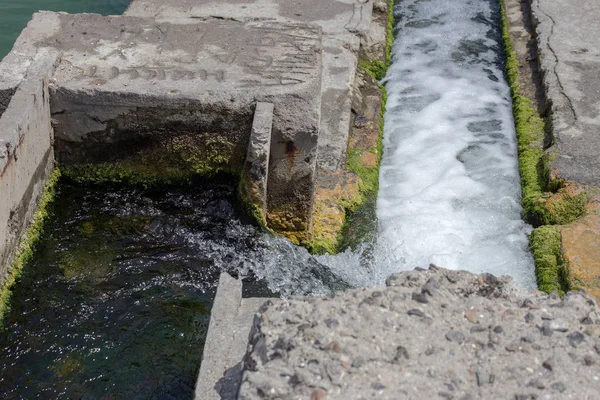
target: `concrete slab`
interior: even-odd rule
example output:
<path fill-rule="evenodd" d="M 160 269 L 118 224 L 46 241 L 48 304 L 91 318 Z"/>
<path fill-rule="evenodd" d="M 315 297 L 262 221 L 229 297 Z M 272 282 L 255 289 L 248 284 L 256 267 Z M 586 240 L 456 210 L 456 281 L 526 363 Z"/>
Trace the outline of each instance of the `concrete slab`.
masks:
<path fill-rule="evenodd" d="M 385 25 L 373 24 L 373 1 L 369 0 L 243 0 L 208 1 L 200 0 L 133 0 L 125 14 L 135 16 L 153 17 L 160 21 L 178 21 L 224 19 L 231 19 L 240 21 L 261 20 L 291 21 L 318 24 L 323 30 L 322 106 L 318 150 L 318 168 L 332 172 L 343 170 L 345 166 L 347 145 L 351 119 L 351 92 L 358 59 L 361 38 L 370 44 L 385 45 Z"/>
<path fill-rule="evenodd" d="M 190 24 L 162 22 L 147 18 L 42 12 L 37 14 L 22 38 L 23 51 L 17 46 L 9 56 L 20 62 L 32 57 L 34 49 L 55 48 L 61 52 L 61 62 L 50 84 L 56 156 L 65 165 L 124 161 L 145 150 L 144 156 L 166 153 L 185 163 L 195 172 L 224 169 L 236 173 L 241 172 L 251 129 L 256 102 L 272 103 L 274 107 L 270 155 L 267 218 L 272 229 L 300 242 L 307 242 L 311 232 L 312 203 L 321 107 L 321 28 L 317 25 L 295 22 L 267 21 L 197 20 Z M 4 95 L 8 96 L 21 75 L 6 80 Z M 51 27 L 45 37 L 41 34 L 46 26 Z"/>
<path fill-rule="evenodd" d="M 578 0 L 532 0 L 532 11 L 536 25 L 540 62 L 545 89 L 549 102 L 556 157 L 551 164 L 559 178 L 570 180 L 587 185 L 600 185 L 600 47 L 597 42 L 600 35 L 600 3 L 596 1 Z"/>
<path fill-rule="evenodd" d="M 57 14 L 38 14 L 34 15 L 32 19 L 28 24 L 16 41 L 11 52 L 3 58 L 0 64 L 0 116 L 8 104 L 8 102 L 18 86 L 25 77 L 28 70 L 32 64 L 38 50 L 37 43 L 45 38 L 54 34 L 60 30 L 60 23 Z"/>
<path fill-rule="evenodd" d="M 272 129 L 274 105 L 271 103 L 257 103 L 256 107 L 245 161 L 241 177 L 241 185 L 242 195 L 248 199 L 250 204 L 255 208 L 255 215 L 262 223 L 266 223 L 267 203 L 268 166 L 269 166 Z"/>
<path fill-rule="evenodd" d="M 167 21 L 195 19 L 231 19 L 240 21 L 255 20 L 267 20 L 290 21 L 319 24 L 323 28 L 323 32 L 328 35 L 344 34 L 349 36 L 366 32 L 370 27 L 372 8 L 372 0 L 333 0 L 329 1 L 315 0 L 215 0 L 211 1 L 199 0 L 133 0 L 123 15 L 156 18 L 157 21 Z"/>
<path fill-rule="evenodd" d="M 195 399 L 200 400 L 232 400 L 236 399 L 242 375 L 242 359 L 246 353 L 250 331 L 256 314 L 261 305 L 270 299 L 260 298 L 242 299 L 242 282 L 223 272 L 220 277 L 219 284 L 213 305 L 209 327 L 203 354 L 203 358 L 195 391 Z"/>

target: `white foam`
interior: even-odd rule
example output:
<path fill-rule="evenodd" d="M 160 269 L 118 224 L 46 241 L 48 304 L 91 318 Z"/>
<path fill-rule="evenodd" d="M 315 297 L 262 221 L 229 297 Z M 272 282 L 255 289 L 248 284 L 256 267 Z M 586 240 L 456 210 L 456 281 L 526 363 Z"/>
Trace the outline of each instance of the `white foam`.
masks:
<path fill-rule="evenodd" d="M 492 7 L 489 1 L 405 1 L 398 5 L 402 18 L 397 26 L 397 38 L 394 44 L 394 61 L 386 78 L 388 93 L 388 112 L 385 117 L 384 147 L 377 212 L 380 226 L 377 254 L 385 254 L 384 260 L 377 260 L 377 265 L 389 270 L 426 267 L 430 262 L 448 268 L 510 275 L 524 287 L 535 286 L 531 256 L 527 246 L 527 235 L 531 228 L 520 219 L 520 191 L 516 152 L 516 143 L 509 90 L 499 63 L 500 36 L 485 22 L 493 20 Z M 437 22 L 424 28 L 417 27 L 427 20 Z"/>
<path fill-rule="evenodd" d="M 515 135 L 509 90 L 499 61 L 502 45 L 498 27 L 498 6 L 496 0 L 404 0 L 396 6 L 397 34 L 393 49 L 393 63 L 385 80 L 388 96 L 377 212 L 379 229 L 377 241 L 353 252 L 315 257 L 279 238 L 268 238 L 266 247 L 253 269 L 258 277 L 266 279 L 272 289 L 280 290 L 283 295 L 308 294 L 320 295 L 329 293 L 332 280 L 342 281 L 354 287 L 382 284 L 390 274 L 415 267 L 426 267 L 431 263 L 448 268 L 512 276 L 517 283 L 528 288 L 535 287 L 532 257 L 528 250 L 527 236 L 532 228 L 521 220 L 520 191 Z"/>

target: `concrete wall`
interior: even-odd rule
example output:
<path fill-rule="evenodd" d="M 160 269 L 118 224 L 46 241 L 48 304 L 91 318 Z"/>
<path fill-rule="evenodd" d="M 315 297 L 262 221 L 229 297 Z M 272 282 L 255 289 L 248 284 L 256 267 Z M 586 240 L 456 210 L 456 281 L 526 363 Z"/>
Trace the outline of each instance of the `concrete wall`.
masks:
<path fill-rule="evenodd" d="M 59 53 L 54 50 L 42 49 L 33 58 L 26 75 L 12 95 L 0 119 L 0 282 L 5 279 L 21 238 L 31 220 L 48 176 L 54 165 L 54 157 L 52 147 L 52 134 L 49 103 L 48 82 L 54 71 L 59 59 Z"/>

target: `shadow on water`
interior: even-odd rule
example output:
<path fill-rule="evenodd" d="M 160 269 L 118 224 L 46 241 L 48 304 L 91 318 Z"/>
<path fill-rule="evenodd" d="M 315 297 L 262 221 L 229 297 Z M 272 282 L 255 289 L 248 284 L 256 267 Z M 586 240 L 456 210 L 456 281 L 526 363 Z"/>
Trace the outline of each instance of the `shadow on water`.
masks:
<path fill-rule="evenodd" d="M 194 185 L 194 190 L 157 192 L 116 189 L 104 190 L 61 184 L 52 212 L 53 216 L 34 258 L 15 287 L 11 305 L 0 340 L 3 356 L 0 362 L 0 398 L 70 398 L 111 399 L 134 398 L 178 399 L 191 398 L 200 361 L 218 276 L 221 270 L 237 271 L 247 269 L 252 256 L 261 245 L 262 231 L 237 217 L 234 208 L 235 192 L 231 184 Z M 249 289 L 270 295 L 267 288 L 257 289 L 250 282 Z"/>

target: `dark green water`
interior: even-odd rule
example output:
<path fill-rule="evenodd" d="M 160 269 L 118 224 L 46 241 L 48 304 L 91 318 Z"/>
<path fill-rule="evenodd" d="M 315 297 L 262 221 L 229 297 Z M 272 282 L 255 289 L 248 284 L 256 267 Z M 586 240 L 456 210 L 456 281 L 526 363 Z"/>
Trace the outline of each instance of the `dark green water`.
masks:
<path fill-rule="evenodd" d="M 201 357 L 215 287 L 220 270 L 239 271 L 260 245 L 261 233 L 253 226 L 239 219 L 234 208 L 235 191 L 229 183 L 196 184 L 187 191 L 155 192 L 126 189 L 111 190 L 61 185 L 48 226 L 33 261 L 26 267 L 22 278 L 15 286 L 10 311 L 5 320 L 5 328 L 0 335 L 0 399 L 191 399 Z"/>
<path fill-rule="evenodd" d="M 130 0 L 0 0 L 0 60 L 10 51 L 15 40 L 31 18 L 32 14 L 39 10 L 62 11 L 73 13 L 79 13 L 83 12 L 98 13 L 106 15 L 122 14 L 129 4 Z"/>

